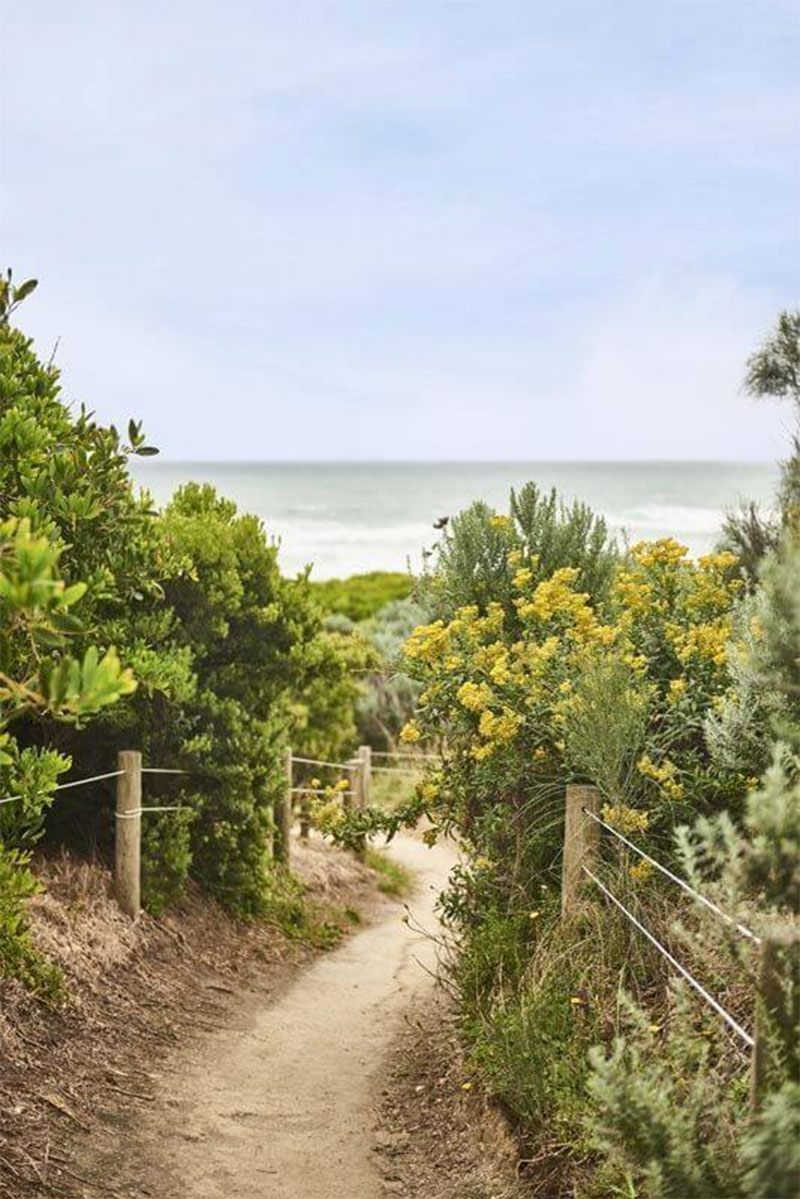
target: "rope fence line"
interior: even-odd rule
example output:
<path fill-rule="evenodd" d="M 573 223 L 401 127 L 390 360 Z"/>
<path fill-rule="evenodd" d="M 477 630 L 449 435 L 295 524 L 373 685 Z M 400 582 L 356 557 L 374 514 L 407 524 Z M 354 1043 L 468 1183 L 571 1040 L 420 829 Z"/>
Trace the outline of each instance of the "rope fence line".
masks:
<path fill-rule="evenodd" d="M 162 775 L 183 776 L 194 772 L 178 768 L 156 767 L 142 767 L 140 751 L 120 751 L 118 755 L 118 769 L 59 784 L 46 791 L 35 791 L 32 795 L 44 796 L 106 780 L 117 779 L 115 819 L 120 822 L 115 839 L 115 892 L 119 905 L 128 916 L 137 917 L 141 907 L 141 849 L 140 826 L 129 823 L 140 818 L 143 814 L 192 810 L 186 804 L 156 805 L 142 805 L 142 775 Z M 0 799 L 0 806 L 27 798 L 22 793 Z"/>
<path fill-rule="evenodd" d="M 583 813 L 663 874 L 666 877 L 679 886 L 688 894 L 718 916 L 744 936 L 757 945 L 761 944 L 762 940 L 746 926 L 738 922 L 724 911 L 715 903 L 691 887 L 688 883 L 637 846 L 612 826 L 604 821 L 590 810 L 584 807 Z"/>
<path fill-rule="evenodd" d="M 416 761 L 439 761 L 438 755 L 433 754 L 420 754 L 408 752 L 396 751 L 372 751 L 372 758 L 389 758 L 408 759 Z"/>
<path fill-rule="evenodd" d="M 89 784 L 98 781 L 121 776 L 125 772 L 117 770 L 100 774 L 83 779 L 72 781 L 55 786 L 51 791 L 43 792 L 45 791 L 34 792 L 33 795 L 48 795 L 55 792 Z M 23 795 L 19 794 L 1 799 L 0 800 L 0 805 L 7 804 L 22 799 Z"/>
<path fill-rule="evenodd" d="M 417 775 L 423 767 L 417 769 L 399 766 L 398 767 L 384 766 L 372 766 L 372 772 L 412 775 Z"/>
<path fill-rule="evenodd" d="M 291 762 L 295 763 L 311 765 L 350 771 L 355 771 L 359 769 L 359 762 L 344 763 L 328 761 L 291 755 Z"/>
<path fill-rule="evenodd" d="M 584 864 L 582 871 L 648 940 L 662 955 L 689 983 L 698 994 L 711 1006 L 750 1049 L 754 1048 L 755 1040 L 735 1019 L 656 938 Z"/>
<path fill-rule="evenodd" d="M 327 795 L 330 793 L 329 789 L 305 787 L 300 786 L 290 788 L 290 794 L 309 795 Z M 334 792 L 339 795 L 352 795 L 355 793 L 351 788 L 346 791 L 340 790 Z"/>
<path fill-rule="evenodd" d="M 145 806 L 135 809 L 123 812 L 115 812 L 115 819 L 129 819 L 137 817 L 143 813 L 193 810 L 186 805 L 171 805 L 167 806 Z"/>

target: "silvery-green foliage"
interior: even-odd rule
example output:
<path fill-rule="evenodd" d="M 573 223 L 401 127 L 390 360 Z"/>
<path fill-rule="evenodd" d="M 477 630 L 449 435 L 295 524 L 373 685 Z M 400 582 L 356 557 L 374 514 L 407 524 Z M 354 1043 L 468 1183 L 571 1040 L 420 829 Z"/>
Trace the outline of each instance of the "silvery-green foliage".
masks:
<path fill-rule="evenodd" d="M 771 763 L 763 775 L 760 787 L 748 795 L 744 823 L 744 837 L 728 813 L 698 819 L 691 829 L 683 827 L 676 831 L 678 854 L 685 875 L 695 888 L 711 894 L 727 912 L 734 914 L 744 902 L 766 914 L 797 909 L 800 895 L 800 758 L 788 745 L 779 742 L 773 746 Z"/>
<path fill-rule="evenodd" d="M 800 756 L 786 744 L 778 743 L 773 750 L 773 760 L 763 778 L 761 787 L 749 796 L 745 822 L 749 838 L 743 860 L 748 886 L 757 893 L 761 902 L 775 908 L 788 908 L 797 912 L 800 899 Z"/>
<path fill-rule="evenodd" d="M 627 997 L 622 996 L 623 1018 L 628 1030 L 625 1036 L 617 1039 L 610 1054 L 599 1046 L 589 1052 L 592 1071 L 588 1086 L 594 1103 L 589 1122 L 590 1134 L 598 1148 L 611 1157 L 624 1162 L 643 1182 L 647 1199 L 713 1199 L 742 1197 L 736 1121 L 729 1105 L 728 1080 L 707 1039 L 693 1034 L 693 1000 L 682 983 L 673 985 L 675 1003 L 670 1035 L 661 1041 L 647 1014 Z M 735 1115 L 741 1117 L 743 1104 L 741 1097 Z"/>
<path fill-rule="evenodd" d="M 637 768 L 637 760 L 644 749 L 648 728 L 650 693 L 638 680 L 632 668 L 620 656 L 608 655 L 600 659 L 588 660 L 573 688 L 571 704 L 566 717 L 565 735 L 567 759 L 581 776 L 591 780 L 610 803 L 632 802 L 643 779 Z"/>
<path fill-rule="evenodd" d="M 377 650 L 383 667 L 367 676 L 365 688 L 357 702 L 356 715 L 361 736 L 368 742 L 377 746 L 394 744 L 403 726 L 413 715 L 421 686 L 400 669 L 399 660 L 403 646 L 414 628 L 429 619 L 427 610 L 412 598 L 390 602 L 373 618 L 363 623 L 360 629 L 363 637 Z"/>
<path fill-rule="evenodd" d="M 742 1150 L 744 1166 L 744 1190 L 749 1199 L 793 1199 L 800 1191 L 800 1085 L 795 1082 L 789 1082 L 767 1099 L 759 1119 L 746 1135 Z"/>
<path fill-rule="evenodd" d="M 674 1005 L 669 1036 L 664 1040 L 651 1024 L 649 1015 L 625 995 L 621 996 L 626 1035 L 615 1040 L 611 1053 L 597 1046 L 590 1054 L 592 1071 L 588 1086 L 595 1104 L 589 1120 L 589 1134 L 598 1148 L 610 1157 L 623 1163 L 642 1185 L 637 1194 L 655 1199 L 796 1199 L 800 1174 L 800 1086 L 789 1080 L 767 1097 L 757 1119 L 749 1114 L 745 1067 L 732 1071 L 726 1055 L 714 1055 L 709 1039 L 696 1031 L 697 1008 L 684 983 L 673 984 Z"/>
<path fill-rule="evenodd" d="M 764 627 L 769 618 L 769 598 L 763 588 L 742 599 L 736 609 L 728 653 L 728 660 L 732 686 L 721 702 L 719 711 L 709 712 L 704 721 L 705 740 L 714 762 L 723 768 L 759 774 L 768 762 L 768 748 L 774 723 L 786 713 L 786 702 L 780 691 L 773 686 L 766 658 Z"/>

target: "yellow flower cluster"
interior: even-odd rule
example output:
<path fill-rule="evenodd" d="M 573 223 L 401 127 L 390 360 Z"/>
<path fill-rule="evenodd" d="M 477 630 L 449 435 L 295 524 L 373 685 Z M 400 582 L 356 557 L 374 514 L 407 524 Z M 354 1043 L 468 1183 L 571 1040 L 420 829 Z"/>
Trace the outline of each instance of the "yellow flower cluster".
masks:
<path fill-rule="evenodd" d="M 573 585 L 578 575 L 577 569 L 565 567 L 555 571 L 550 578 L 539 583 L 528 600 L 522 596 L 514 601 L 521 618 L 525 620 L 533 620 L 545 622 L 557 614 L 573 615 L 577 611 L 586 606 L 588 595 L 574 592 Z"/>
<path fill-rule="evenodd" d="M 646 831 L 649 826 L 649 817 L 647 812 L 635 809 L 624 804 L 614 805 L 604 804 L 601 813 L 604 820 L 620 832 L 626 834 Z"/>
<path fill-rule="evenodd" d="M 478 713 L 483 711 L 496 699 L 492 690 L 487 684 L 467 681 L 456 692 L 458 702 L 467 710 Z"/>
<path fill-rule="evenodd" d="M 628 872 L 630 878 L 637 883 L 645 883 L 649 881 L 653 874 L 653 868 L 650 862 L 642 860 L 630 866 Z"/>
<path fill-rule="evenodd" d="M 710 661 L 717 666 L 725 666 L 728 653 L 727 646 L 731 632 L 729 620 L 722 620 L 711 623 L 694 625 L 685 630 L 677 630 L 672 638 L 677 656 L 681 663 L 686 664 L 695 659 Z"/>
<path fill-rule="evenodd" d="M 634 545 L 631 550 L 631 556 L 636 563 L 642 567 L 665 566 L 673 569 L 684 564 L 688 553 L 687 547 L 668 537 L 649 542 L 645 540 Z"/>
<path fill-rule="evenodd" d="M 615 592 L 624 610 L 632 617 L 646 612 L 652 607 L 654 589 L 652 584 L 644 579 L 639 573 L 632 571 L 620 570 L 615 581 Z"/>
<path fill-rule="evenodd" d="M 476 670 L 490 672 L 497 661 L 507 655 L 507 646 L 501 641 L 493 641 L 488 644 L 478 646 L 474 651 L 471 658 L 471 664 Z"/>
<path fill-rule="evenodd" d="M 489 673 L 493 682 L 499 686 L 505 686 L 511 679 L 511 674 L 508 654 L 505 653 L 499 656 L 491 668 Z"/>
<path fill-rule="evenodd" d="M 677 781 L 677 768 L 673 762 L 666 758 L 659 764 L 654 763 L 649 755 L 645 754 L 638 760 L 637 767 L 639 773 L 657 783 L 668 797 L 674 800 L 680 800 L 684 794 L 684 789 L 681 783 Z"/>
<path fill-rule="evenodd" d="M 405 650 L 407 657 L 412 661 L 417 660 L 432 663 L 444 656 L 450 649 L 450 633 L 441 619 L 430 624 L 419 626 L 413 631 L 406 645 Z"/>
<path fill-rule="evenodd" d="M 523 723 L 523 719 L 508 708 L 504 708 L 501 714 L 496 714 L 487 709 L 482 712 L 479 723 L 479 731 L 482 737 L 493 742 L 497 745 L 506 744 L 514 739 Z"/>
<path fill-rule="evenodd" d="M 579 589 L 580 571 L 566 566 L 542 580 L 537 559 L 520 548 L 506 554 L 516 616 L 495 601 L 482 610 L 476 605 L 461 606 L 449 622 L 437 620 L 414 631 L 405 650 L 413 673 L 426 687 L 419 700 L 419 724 L 412 720 L 401 735 L 404 742 L 415 743 L 431 728 L 446 735 L 453 752 L 480 763 L 505 754 L 513 743 L 537 773 L 560 770 L 559 755 L 568 752 L 582 693 L 578 681 L 589 665 L 603 659 L 608 649 L 634 673 L 633 690 L 647 700 L 672 740 L 675 763 L 654 752 L 639 759 L 637 772 L 673 801 L 682 798 L 694 767 L 683 756 L 686 697 L 692 697 L 692 710 L 707 711 L 729 687 L 727 668 L 732 606 L 740 585 L 732 576 L 734 556 L 714 553 L 692 563 L 680 542 L 667 538 L 635 546 L 616 575 L 602 607 L 595 608 L 589 595 Z M 627 833 L 645 832 L 648 814 L 619 804 L 605 810 L 610 822 Z M 499 529 L 510 521 L 500 516 L 492 522 Z"/>

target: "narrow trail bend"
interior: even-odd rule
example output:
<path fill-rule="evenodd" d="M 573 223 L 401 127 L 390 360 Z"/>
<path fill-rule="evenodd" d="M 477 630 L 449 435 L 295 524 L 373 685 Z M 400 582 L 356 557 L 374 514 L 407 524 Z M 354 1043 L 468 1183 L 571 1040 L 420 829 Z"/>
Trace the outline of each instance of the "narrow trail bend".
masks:
<path fill-rule="evenodd" d="M 371 1155 L 374 1091 L 384 1057 L 409 1001 L 434 984 L 430 973 L 436 961 L 435 945 L 413 927 L 435 928 L 434 903 L 456 858 L 447 845 L 428 846 L 402 835 L 392 842 L 391 856 L 415 873 L 418 882 L 410 902 L 411 924 L 402 923 L 400 907 L 387 904 L 374 922 L 307 969 L 280 999 L 253 1012 L 247 1028 L 217 1032 L 193 1053 L 178 1083 L 170 1088 L 169 1108 L 153 1115 L 154 1128 L 148 1142 L 163 1159 L 164 1173 L 181 1181 L 174 1195 L 206 1199 L 378 1199 L 382 1188 Z"/>

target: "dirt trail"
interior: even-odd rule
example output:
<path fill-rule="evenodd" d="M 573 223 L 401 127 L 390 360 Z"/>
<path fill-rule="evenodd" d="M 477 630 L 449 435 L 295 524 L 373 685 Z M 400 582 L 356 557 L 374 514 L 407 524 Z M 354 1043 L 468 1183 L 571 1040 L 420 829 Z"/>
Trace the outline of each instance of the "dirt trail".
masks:
<path fill-rule="evenodd" d="M 411 999 L 433 985 L 429 971 L 435 964 L 435 946 L 413 927 L 434 928 L 434 902 L 455 859 L 447 845 L 430 848 L 409 837 L 399 837 L 392 843 L 392 856 L 416 874 L 419 883 L 410 902 L 411 924 L 402 923 L 400 907 L 387 904 L 373 923 L 305 971 L 280 999 L 251 1011 L 246 1028 L 226 1029 L 205 1040 L 183 1064 L 180 1080 L 171 1085 L 166 1107 L 152 1115 L 146 1141 L 161 1158 L 165 1176 L 179 1181 L 167 1193 L 199 1199 L 377 1199 L 383 1192 L 370 1152 L 375 1080 L 403 1013 Z"/>

